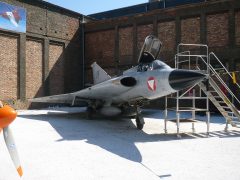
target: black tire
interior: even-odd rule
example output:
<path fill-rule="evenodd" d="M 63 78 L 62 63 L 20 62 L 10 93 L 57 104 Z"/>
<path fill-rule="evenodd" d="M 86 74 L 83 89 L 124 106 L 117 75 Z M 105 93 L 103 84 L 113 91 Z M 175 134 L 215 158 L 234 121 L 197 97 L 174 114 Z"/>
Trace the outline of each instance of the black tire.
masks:
<path fill-rule="evenodd" d="M 141 123 L 143 122 L 139 119 L 141 118 L 143 118 L 138 116 L 136 118 L 136 122 L 137 128 L 138 130 L 142 130 L 143 129 L 144 123 Z"/>
<path fill-rule="evenodd" d="M 138 130 L 142 130 L 144 125 L 140 123 L 137 122 L 137 128 Z"/>

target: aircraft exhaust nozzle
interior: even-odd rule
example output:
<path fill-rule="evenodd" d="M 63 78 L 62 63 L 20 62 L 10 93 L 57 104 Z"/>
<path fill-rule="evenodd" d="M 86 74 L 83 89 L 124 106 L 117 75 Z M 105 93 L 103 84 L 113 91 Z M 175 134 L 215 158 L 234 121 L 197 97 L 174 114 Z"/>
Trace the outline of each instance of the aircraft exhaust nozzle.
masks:
<path fill-rule="evenodd" d="M 177 69 L 172 71 L 169 76 L 169 83 L 170 85 L 173 89 L 178 91 L 189 87 L 193 86 L 204 79 L 207 76 L 203 74 L 195 71 L 187 70 L 179 70 Z"/>

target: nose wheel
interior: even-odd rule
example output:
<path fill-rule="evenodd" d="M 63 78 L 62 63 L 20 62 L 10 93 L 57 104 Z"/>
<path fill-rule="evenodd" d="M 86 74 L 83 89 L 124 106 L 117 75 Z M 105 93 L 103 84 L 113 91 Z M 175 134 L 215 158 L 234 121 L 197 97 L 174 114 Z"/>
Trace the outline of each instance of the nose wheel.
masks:
<path fill-rule="evenodd" d="M 136 121 L 136 125 L 139 130 L 142 130 L 144 125 L 145 124 L 144 119 L 140 111 L 138 110 L 137 109 Z"/>

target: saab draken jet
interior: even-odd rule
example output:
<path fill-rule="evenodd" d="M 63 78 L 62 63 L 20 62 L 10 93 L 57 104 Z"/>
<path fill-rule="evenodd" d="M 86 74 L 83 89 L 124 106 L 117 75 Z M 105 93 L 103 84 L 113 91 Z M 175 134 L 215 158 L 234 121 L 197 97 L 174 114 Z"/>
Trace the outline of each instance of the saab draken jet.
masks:
<path fill-rule="evenodd" d="M 195 85 L 206 77 L 206 76 L 198 71 L 174 69 L 169 66 L 162 61 L 157 59 L 162 45 L 161 41 L 153 35 L 146 37 L 146 38 L 140 53 L 137 66 L 134 67 L 123 72 L 120 76 L 111 78 L 97 63 L 92 63 L 94 85 L 85 89 L 76 92 L 31 99 L 32 102 L 57 103 L 69 103 L 73 105 L 78 103 L 80 101 L 85 101 L 88 105 L 87 112 L 89 116 L 96 112 L 106 116 L 116 116 L 120 115 L 127 116 L 135 116 L 137 128 L 141 130 L 144 125 L 144 119 L 139 108 L 141 107 L 150 101 L 170 94 Z"/>

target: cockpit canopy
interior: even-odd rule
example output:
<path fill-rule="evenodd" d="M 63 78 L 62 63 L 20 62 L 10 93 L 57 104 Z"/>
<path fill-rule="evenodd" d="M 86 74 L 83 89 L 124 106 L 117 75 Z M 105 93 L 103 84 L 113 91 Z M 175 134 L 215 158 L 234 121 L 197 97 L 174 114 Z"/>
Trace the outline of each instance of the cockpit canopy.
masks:
<path fill-rule="evenodd" d="M 157 70 L 166 69 L 170 69 L 172 68 L 165 63 L 160 60 L 154 60 L 153 62 L 145 64 L 146 63 L 142 64 L 139 64 L 138 66 L 138 70 L 139 72 L 150 71 L 155 70 L 159 69 Z"/>
<path fill-rule="evenodd" d="M 160 52 L 162 45 L 161 41 L 159 39 L 152 35 L 150 35 L 146 37 L 140 53 L 140 55 L 138 59 L 138 64 L 143 63 L 145 64 L 150 63 L 157 59 L 158 56 Z"/>

